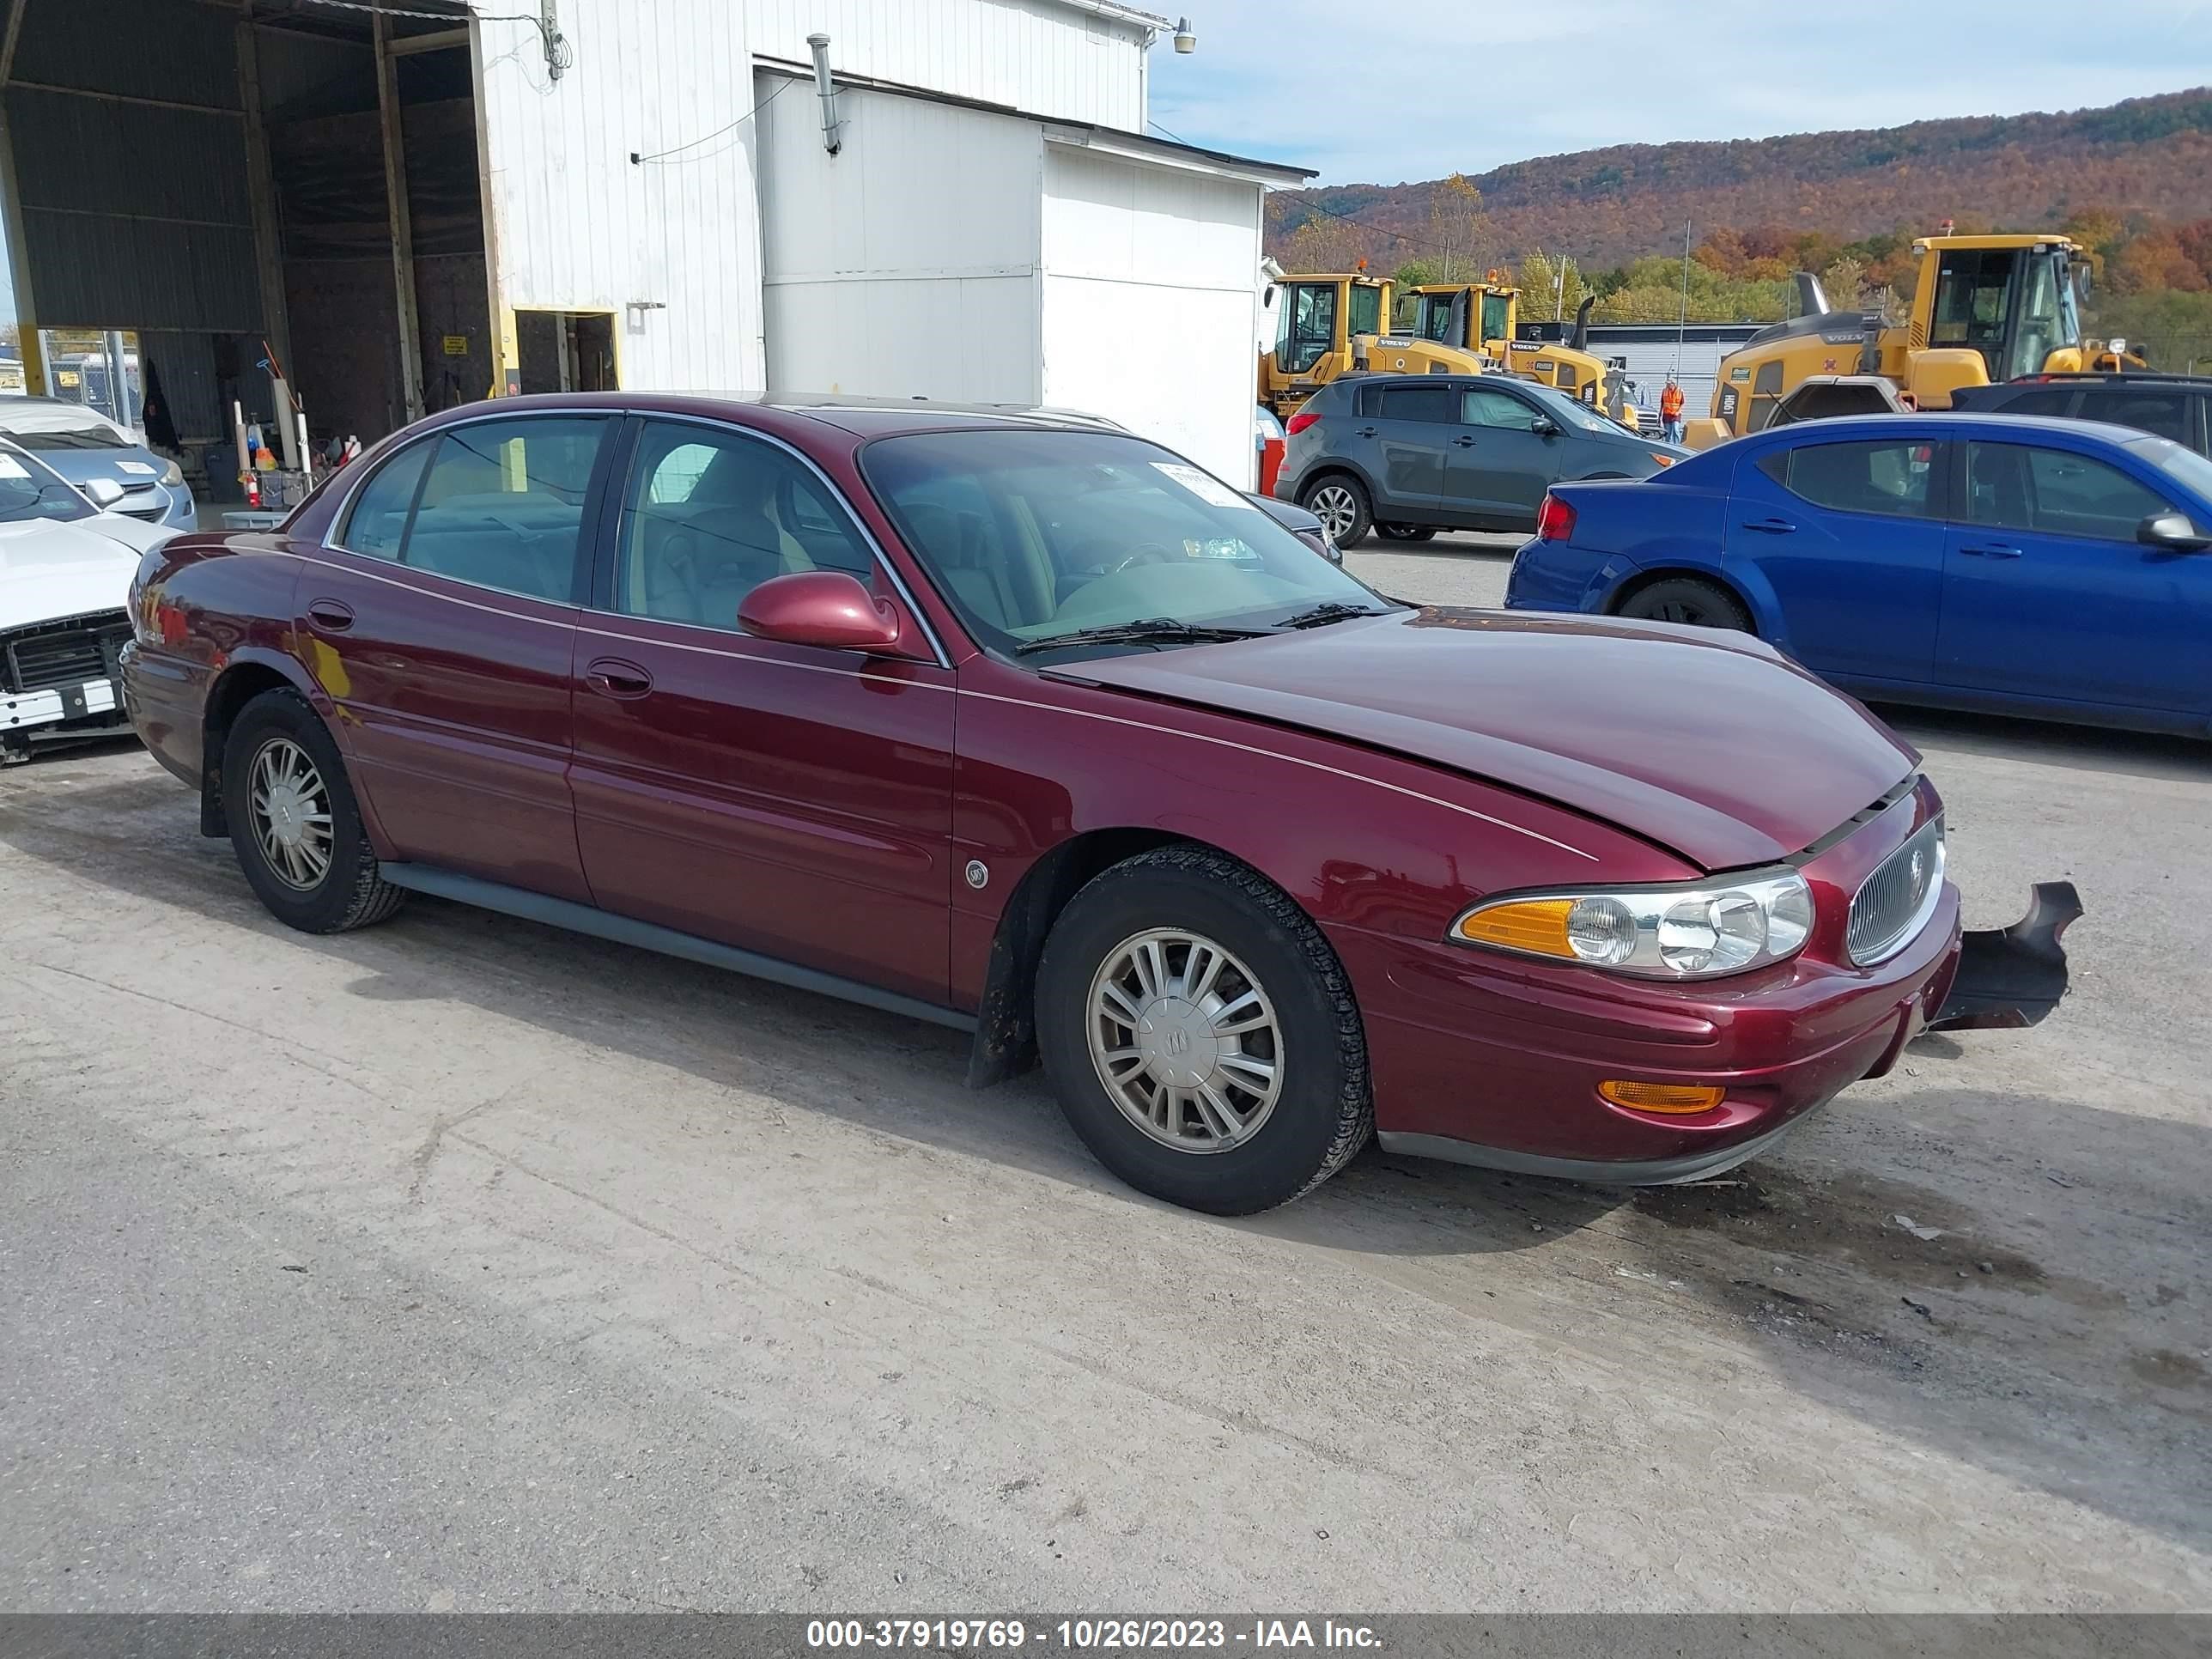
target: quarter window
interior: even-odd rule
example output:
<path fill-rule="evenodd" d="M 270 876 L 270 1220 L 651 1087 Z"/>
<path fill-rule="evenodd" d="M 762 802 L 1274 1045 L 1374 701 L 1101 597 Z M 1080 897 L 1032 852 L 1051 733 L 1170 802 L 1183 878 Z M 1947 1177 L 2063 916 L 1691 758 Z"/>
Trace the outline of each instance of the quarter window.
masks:
<path fill-rule="evenodd" d="M 1969 514 L 1973 522 L 1995 527 L 2132 542 L 2143 518 L 2172 510 L 2166 499 L 2106 462 L 2074 452 L 2008 444 L 1973 443 L 1968 446 Z"/>
<path fill-rule="evenodd" d="M 425 465 L 437 442 L 434 439 L 411 446 L 388 461 L 364 484 L 354 503 L 340 544 L 350 552 L 393 561 L 399 557 Z"/>
<path fill-rule="evenodd" d="M 739 605 L 754 586 L 777 575 L 818 568 L 846 571 L 866 581 L 873 572 L 872 556 L 819 481 L 797 460 L 768 443 L 684 423 L 649 422 L 640 437 L 622 512 L 614 599 L 618 612 L 640 617 L 735 631 Z"/>
<path fill-rule="evenodd" d="M 473 423 L 449 429 L 439 438 L 399 554 L 404 563 L 459 581 L 558 603 L 574 595 L 584 507 L 596 459 L 608 424 L 603 417 L 532 417 Z"/>
<path fill-rule="evenodd" d="M 1936 453 L 1932 443 L 1915 442 L 1859 442 L 1802 446 L 1769 459 L 1781 461 L 1780 478 L 1791 492 L 1820 507 L 1834 510 L 1908 517 L 1926 517 Z"/>

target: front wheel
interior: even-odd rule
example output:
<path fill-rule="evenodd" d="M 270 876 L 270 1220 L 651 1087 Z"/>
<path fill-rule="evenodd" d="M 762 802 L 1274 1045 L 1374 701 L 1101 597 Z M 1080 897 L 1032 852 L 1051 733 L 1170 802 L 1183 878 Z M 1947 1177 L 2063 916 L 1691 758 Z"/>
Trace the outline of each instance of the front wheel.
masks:
<path fill-rule="evenodd" d="M 1627 617 L 1748 632 L 1753 631 L 1751 617 L 1742 605 L 1729 593 L 1715 585 L 1693 577 L 1664 578 L 1637 592 L 1618 607 L 1617 614 Z"/>
<path fill-rule="evenodd" d="M 1040 965 L 1036 998 L 1037 1037 L 1046 1071 L 1070 1124 L 1103 1164 L 1137 1189 L 1181 1206 L 1218 1214 L 1249 1214 L 1294 1199 L 1331 1176 L 1365 1143 L 1373 1122 L 1363 1025 L 1340 963 L 1316 927 L 1287 895 L 1247 866 L 1209 849 L 1180 846 L 1139 855 L 1106 871 L 1078 893 L 1055 922 Z"/>
<path fill-rule="evenodd" d="M 271 690 L 254 697 L 234 719 L 224 748 L 222 779 L 226 817 L 240 871 L 268 910 L 289 927 L 312 933 L 333 933 L 381 921 L 400 907 L 405 890 L 383 882 L 336 744 L 311 705 L 293 690 Z"/>
<path fill-rule="evenodd" d="M 1298 503 L 1320 520 L 1340 549 L 1349 549 L 1364 540 L 1373 523 L 1372 508 L 1364 488 L 1356 479 L 1337 473 L 1318 480 L 1304 491 Z"/>
<path fill-rule="evenodd" d="M 1435 526 L 1396 523 L 1385 523 L 1376 526 L 1376 532 L 1386 540 L 1410 543 L 1420 543 L 1431 540 L 1437 533 Z"/>

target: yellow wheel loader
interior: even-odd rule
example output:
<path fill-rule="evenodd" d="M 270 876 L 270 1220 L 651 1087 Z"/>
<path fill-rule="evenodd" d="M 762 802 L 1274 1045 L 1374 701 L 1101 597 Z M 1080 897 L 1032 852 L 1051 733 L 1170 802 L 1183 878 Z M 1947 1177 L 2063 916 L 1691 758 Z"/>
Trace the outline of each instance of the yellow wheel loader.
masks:
<path fill-rule="evenodd" d="M 1322 386 L 1341 374 L 1356 372 L 1476 374 L 1487 365 L 1478 355 L 1426 339 L 1396 336 L 1387 331 L 1394 296 L 1392 282 L 1358 272 L 1285 274 L 1273 283 L 1277 327 L 1275 347 L 1258 357 L 1258 403 L 1285 420 Z"/>
<path fill-rule="evenodd" d="M 1819 414 L 1951 407 L 1953 391 L 2043 373 L 2080 373 L 2107 349 L 2082 340 L 2077 302 L 2087 293 L 2089 266 L 2084 250 L 2064 236 L 2008 235 L 1933 236 L 1911 245 L 1920 269 L 1911 313 L 1905 323 L 1887 324 L 1880 313 L 1832 311 L 1818 279 L 1802 271 L 1796 276 L 1800 315 L 1758 333 L 1721 363 L 1710 420 L 1689 422 L 1688 444 L 1697 449 L 1812 410 L 1794 408 L 1801 387 L 1820 404 Z"/>
<path fill-rule="evenodd" d="M 1629 397 L 1624 359 L 1603 360 L 1587 350 L 1588 318 L 1595 298 L 1586 298 L 1579 308 L 1573 334 L 1568 343 L 1525 342 L 1516 338 L 1519 290 L 1498 281 L 1494 271 L 1483 284 L 1421 284 L 1411 290 L 1418 298 L 1411 331 L 1416 337 L 1485 356 L 1501 370 L 1549 385 L 1579 399 L 1632 430 L 1641 430 L 1638 413 Z"/>

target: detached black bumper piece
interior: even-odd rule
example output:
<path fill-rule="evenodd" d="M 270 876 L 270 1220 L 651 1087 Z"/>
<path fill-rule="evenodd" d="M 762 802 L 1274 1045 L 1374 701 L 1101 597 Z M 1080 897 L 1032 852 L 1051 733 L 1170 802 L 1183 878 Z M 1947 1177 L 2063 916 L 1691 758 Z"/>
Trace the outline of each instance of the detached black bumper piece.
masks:
<path fill-rule="evenodd" d="M 1964 935 L 1960 963 L 1948 997 L 1927 1026 L 1927 1030 L 2016 1029 L 2038 1024 L 2055 1008 L 2068 989 L 2069 971 L 2060 935 L 2084 913 L 2074 884 L 2061 881 L 2035 884 L 2027 915 L 2007 929 L 1970 931 Z"/>

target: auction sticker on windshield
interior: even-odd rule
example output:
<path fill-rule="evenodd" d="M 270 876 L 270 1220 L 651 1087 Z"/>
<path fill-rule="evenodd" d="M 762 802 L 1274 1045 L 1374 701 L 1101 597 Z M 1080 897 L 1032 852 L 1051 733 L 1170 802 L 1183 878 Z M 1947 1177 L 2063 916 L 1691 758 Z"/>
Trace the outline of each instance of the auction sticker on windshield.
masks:
<path fill-rule="evenodd" d="M 1242 496 L 1206 473 L 1188 465 L 1166 462 L 1152 462 L 1156 470 L 1212 506 L 1258 510 Z"/>
<path fill-rule="evenodd" d="M 13 456 L 0 453 L 0 478 L 15 479 L 27 479 L 31 476 L 26 467 Z"/>

